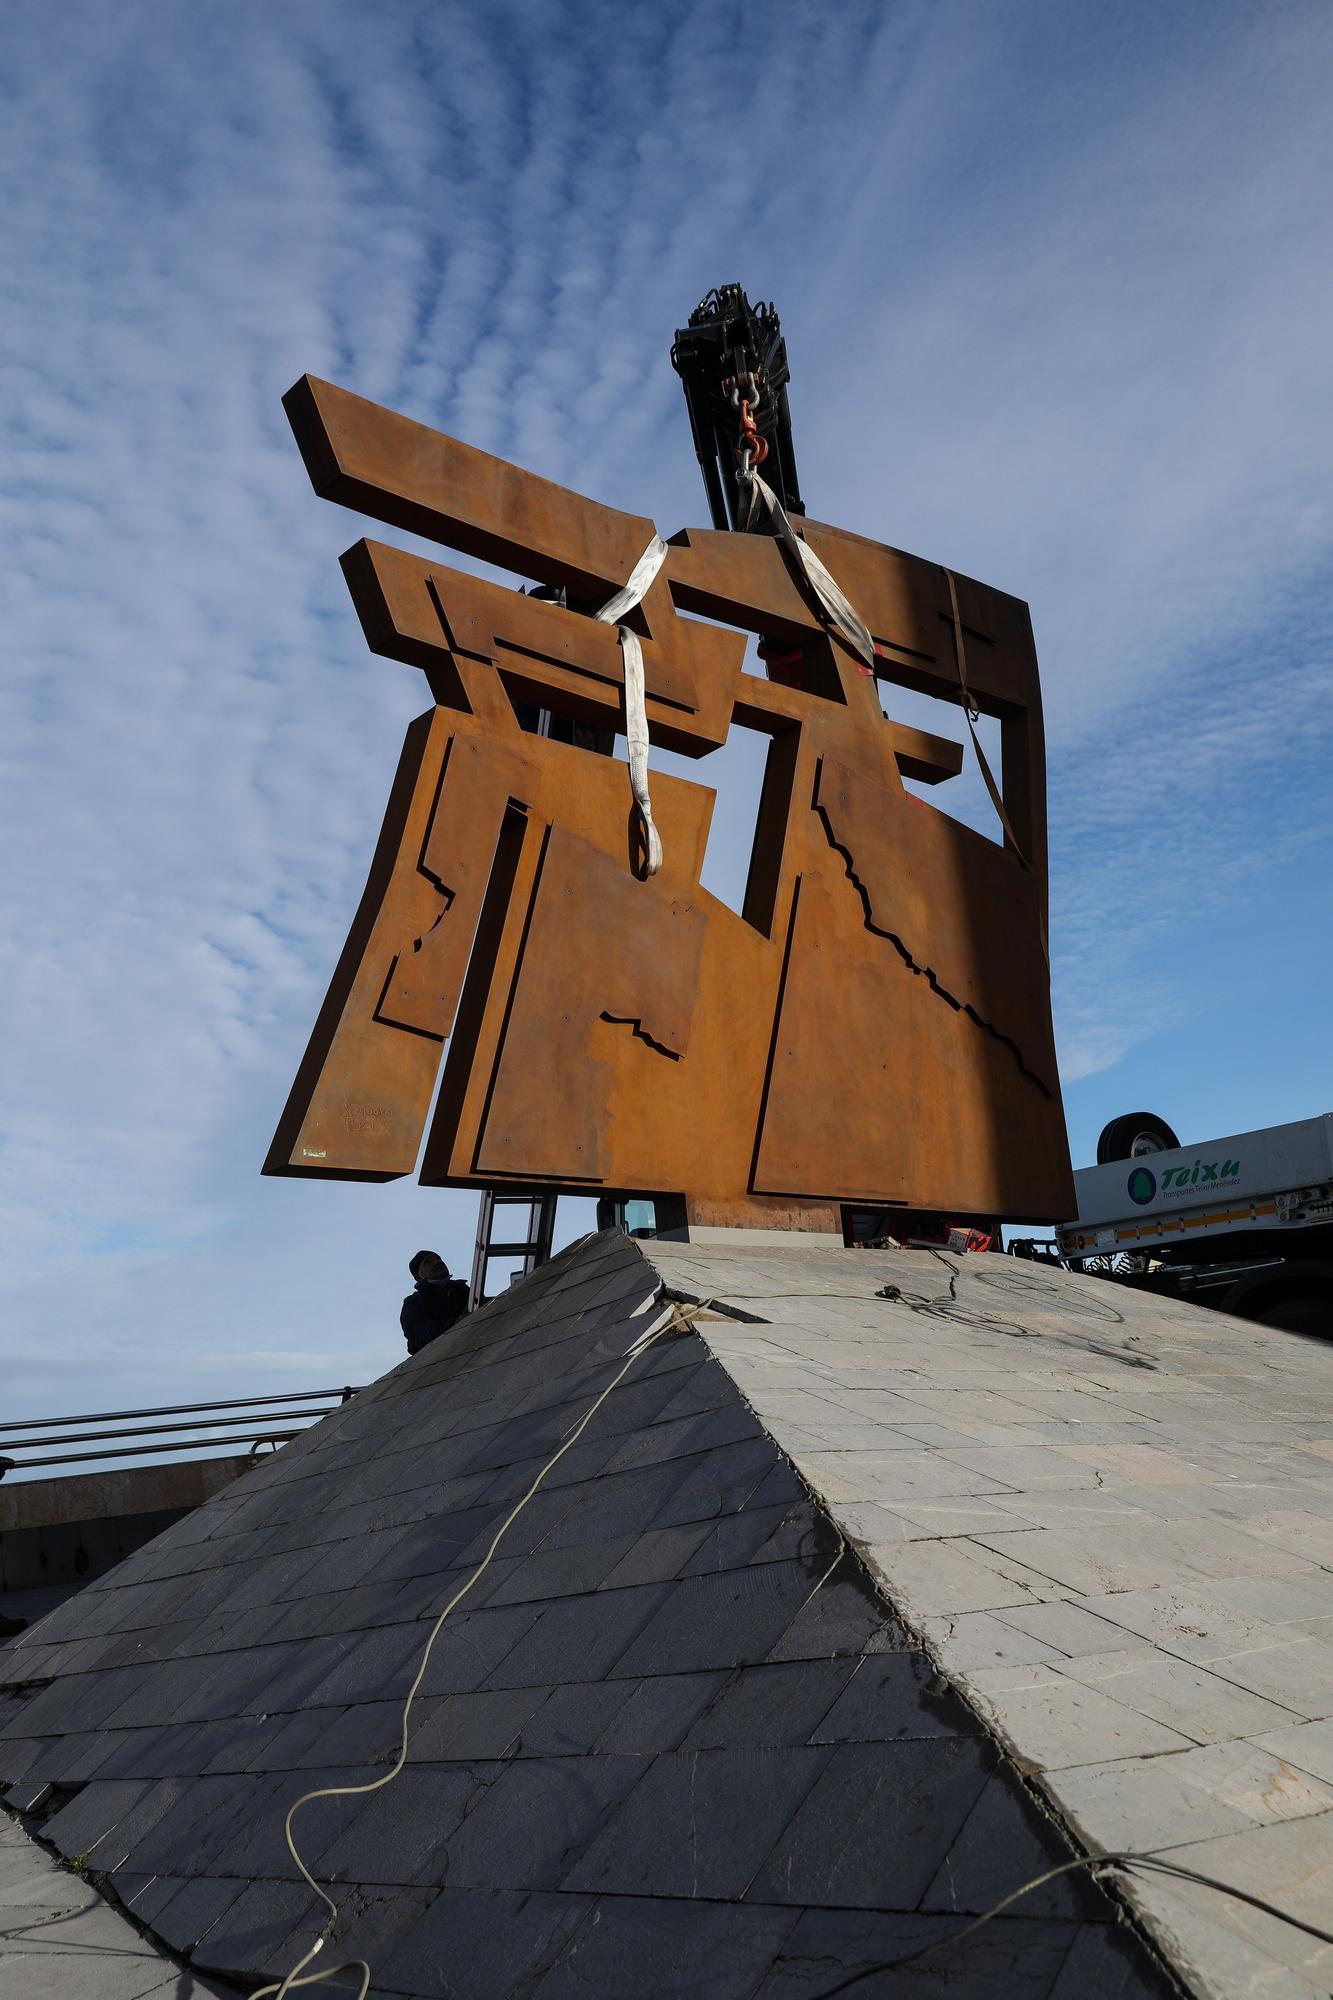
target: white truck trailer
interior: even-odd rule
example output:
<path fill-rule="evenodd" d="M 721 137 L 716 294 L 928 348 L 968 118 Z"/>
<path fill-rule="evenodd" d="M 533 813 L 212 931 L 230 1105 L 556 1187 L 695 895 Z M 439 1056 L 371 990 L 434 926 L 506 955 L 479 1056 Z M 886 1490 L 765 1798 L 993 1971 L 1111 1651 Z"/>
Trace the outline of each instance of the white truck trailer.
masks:
<path fill-rule="evenodd" d="M 1169 1291 L 1255 1320 L 1301 1332 L 1333 1334 L 1333 1113 L 1227 1137 L 1198 1146 L 1180 1147 L 1170 1129 L 1148 1114 L 1132 1114 L 1107 1126 L 1099 1146 L 1099 1165 L 1075 1172 L 1078 1218 L 1055 1231 L 1060 1258 L 1154 1290 Z"/>

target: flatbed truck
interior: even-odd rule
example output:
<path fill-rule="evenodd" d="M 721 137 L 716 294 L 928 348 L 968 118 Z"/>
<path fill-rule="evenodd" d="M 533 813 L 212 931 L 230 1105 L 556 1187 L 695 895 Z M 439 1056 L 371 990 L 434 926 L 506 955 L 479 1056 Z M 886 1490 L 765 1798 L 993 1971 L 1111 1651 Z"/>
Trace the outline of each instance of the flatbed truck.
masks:
<path fill-rule="evenodd" d="M 1131 1114 L 1108 1125 L 1099 1144 L 1099 1163 L 1073 1175 L 1079 1214 L 1054 1232 L 1059 1260 L 1142 1288 L 1182 1296 L 1256 1321 L 1302 1333 L 1333 1335 L 1333 1118 L 1332 1113 L 1181 1147 L 1168 1127 L 1149 1114 Z"/>

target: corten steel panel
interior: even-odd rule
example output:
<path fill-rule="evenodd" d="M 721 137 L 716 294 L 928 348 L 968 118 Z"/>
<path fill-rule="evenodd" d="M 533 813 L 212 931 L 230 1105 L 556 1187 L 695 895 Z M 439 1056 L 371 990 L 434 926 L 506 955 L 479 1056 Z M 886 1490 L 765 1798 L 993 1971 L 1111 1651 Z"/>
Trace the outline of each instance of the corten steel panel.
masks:
<path fill-rule="evenodd" d="M 550 482 L 316 378 L 304 376 L 283 402 L 316 492 L 366 514 L 553 585 L 568 585 L 581 593 L 608 595 L 623 582 L 653 533 L 652 522 L 573 495 Z"/>
<path fill-rule="evenodd" d="M 708 921 L 697 895 L 644 897 L 640 884 L 621 861 L 555 825 L 548 832 L 512 1006 L 506 1023 L 476 1162 L 488 1174 L 534 1173 L 554 1179 L 606 1180 L 612 1168 L 654 1185 L 657 1150 L 653 1128 L 660 1098 L 675 1123 L 689 1107 L 681 1101 Z M 639 1040 L 652 1059 L 641 1061 L 642 1085 L 616 1091 L 623 1075 L 612 1058 L 624 1040 Z M 614 1101 L 627 1099 L 643 1109 L 638 1129 L 619 1136 L 609 1115 Z M 605 1036 L 603 1026 L 620 1029 L 620 1036 Z"/>
<path fill-rule="evenodd" d="M 1055 1095 L 1059 1083 L 1052 1035 L 1041 1035 L 1047 979 L 1042 932 L 1042 898 L 1030 874 L 1015 870 L 1009 856 L 979 833 L 927 808 L 898 787 L 875 783 L 826 756 L 821 760 L 815 796 L 816 811 L 860 898 L 865 929 L 895 942 L 902 958 L 927 977 L 932 987 L 1012 1046 L 1016 1058 Z M 940 908 L 956 908 L 967 920 L 946 926 L 933 921 Z"/>
<path fill-rule="evenodd" d="M 897 1199 L 918 1207 L 997 1215 L 1010 1212 L 1019 1173 L 1028 1213 L 1061 1212 L 1066 1169 L 1058 1107 L 1020 1066 L 1014 1050 L 935 989 L 927 972 L 910 964 L 896 941 L 865 932 L 857 890 L 840 869 L 801 877 L 755 1174 L 755 1190 L 772 1196 L 817 1187 L 849 1203 Z M 827 1037 L 830 940 L 838 962 L 837 1037 Z M 813 1040 L 822 1050 L 818 1066 L 804 1060 Z"/>
<path fill-rule="evenodd" d="M 651 791 L 666 858 L 658 876 L 643 878 L 642 836 L 624 762 L 523 730 L 524 704 L 624 733 L 624 668 L 616 630 L 589 615 L 624 581 L 654 532 L 650 521 L 601 506 L 325 384 L 303 380 L 286 404 L 317 491 L 569 592 L 565 608 L 370 541 L 350 549 L 342 566 L 372 650 L 422 668 L 438 706 L 411 726 L 366 893 L 265 1167 L 275 1173 L 383 1178 L 412 1171 L 425 1135 L 424 1182 L 684 1195 L 695 1218 L 823 1223 L 837 1201 L 901 1203 L 971 1215 L 1048 1219 L 1072 1212 L 1072 1190 L 1050 1022 L 1043 749 L 1038 675 L 1026 606 L 967 578 L 954 579 L 972 700 L 1001 723 L 1007 840 L 990 842 L 905 792 L 903 777 L 936 784 L 960 770 L 960 744 L 885 720 L 875 678 L 961 701 L 950 579 L 940 567 L 826 525 L 801 526 L 875 634 L 876 677 L 821 623 L 774 538 L 687 530 L 631 621 L 641 635 L 652 741 L 701 758 L 741 725 L 772 739 L 742 915 L 699 885 L 714 794 L 706 787 L 655 773 Z M 791 656 L 771 680 L 743 671 L 747 630 Z M 429 1135 L 424 1131 L 442 1056 L 444 1072 Z"/>

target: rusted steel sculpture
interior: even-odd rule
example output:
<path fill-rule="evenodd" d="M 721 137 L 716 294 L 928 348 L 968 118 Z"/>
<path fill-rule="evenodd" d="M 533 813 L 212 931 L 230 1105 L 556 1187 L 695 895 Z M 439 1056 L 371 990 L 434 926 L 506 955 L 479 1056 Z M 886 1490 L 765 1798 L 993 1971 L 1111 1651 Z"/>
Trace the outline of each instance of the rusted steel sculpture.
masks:
<path fill-rule="evenodd" d="M 1029 617 L 1021 601 L 870 541 L 811 521 L 799 526 L 874 635 L 874 673 L 816 611 L 791 554 L 769 533 L 682 532 L 628 624 L 640 635 L 651 740 L 693 758 L 718 748 L 737 724 L 771 739 L 743 912 L 737 915 L 699 885 L 714 791 L 654 773 L 653 808 L 666 859 L 650 876 L 625 763 L 523 729 L 525 704 L 611 731 L 626 728 L 624 653 L 615 627 L 590 616 L 626 582 L 655 533 L 650 521 L 600 505 L 325 383 L 303 377 L 285 405 L 317 493 L 568 594 L 564 606 L 365 539 L 342 562 L 371 650 L 423 669 L 436 704 L 410 726 L 364 896 L 266 1163 L 267 1173 L 386 1180 L 415 1168 L 446 1040 L 449 1049 L 420 1174 L 426 1184 L 683 1196 L 690 1220 L 835 1227 L 838 1204 L 900 1204 L 965 1216 L 1047 1219 L 1071 1212 L 1069 1165 L 1051 1028 L 1045 934 L 1047 884 L 1041 703 Z M 905 792 L 903 776 L 935 783 L 960 771 L 960 745 L 884 719 L 876 676 L 1001 718 L 1005 845 L 991 842 Z M 778 679 L 744 671 L 746 632 L 761 634 Z"/>

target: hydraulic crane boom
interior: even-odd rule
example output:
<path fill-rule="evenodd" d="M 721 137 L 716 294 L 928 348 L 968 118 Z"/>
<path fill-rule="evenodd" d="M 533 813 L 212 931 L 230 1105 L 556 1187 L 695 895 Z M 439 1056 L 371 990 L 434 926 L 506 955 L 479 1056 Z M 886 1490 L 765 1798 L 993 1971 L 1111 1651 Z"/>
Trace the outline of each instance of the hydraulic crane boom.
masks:
<path fill-rule="evenodd" d="M 738 527 L 738 491 L 735 475 L 742 402 L 748 404 L 757 432 L 768 448 L 763 475 L 789 513 L 805 513 L 798 484 L 787 392 L 789 365 L 778 316 L 772 304 L 750 304 L 741 285 L 731 284 L 712 289 L 691 315 L 687 328 L 677 330 L 671 353 L 672 364 L 682 380 L 696 451 L 703 475 L 714 527 L 725 530 Z"/>

